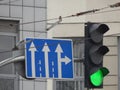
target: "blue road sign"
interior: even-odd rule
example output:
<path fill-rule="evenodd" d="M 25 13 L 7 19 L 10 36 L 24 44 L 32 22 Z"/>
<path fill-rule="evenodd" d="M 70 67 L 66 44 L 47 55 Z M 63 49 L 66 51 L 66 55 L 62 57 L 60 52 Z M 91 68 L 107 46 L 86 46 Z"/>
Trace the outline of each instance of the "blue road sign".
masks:
<path fill-rule="evenodd" d="M 73 64 L 72 47 L 72 42 L 71 40 L 67 40 L 51 39 L 38 39 L 30 38 L 26 38 L 26 43 L 25 47 L 27 48 L 25 50 L 26 54 L 25 52 L 26 62 L 26 77 L 29 78 L 56 78 L 60 79 L 65 78 L 73 78 L 74 74 L 73 76 Z"/>

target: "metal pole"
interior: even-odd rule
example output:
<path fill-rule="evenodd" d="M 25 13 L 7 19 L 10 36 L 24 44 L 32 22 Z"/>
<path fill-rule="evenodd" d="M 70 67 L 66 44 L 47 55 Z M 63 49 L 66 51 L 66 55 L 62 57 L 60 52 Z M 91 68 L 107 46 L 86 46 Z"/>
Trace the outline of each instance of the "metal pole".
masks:
<path fill-rule="evenodd" d="M 25 56 L 21 56 L 17 57 L 14 57 L 6 59 L 0 62 L 0 67 L 1 67 L 10 63 L 21 61 L 25 60 Z"/>

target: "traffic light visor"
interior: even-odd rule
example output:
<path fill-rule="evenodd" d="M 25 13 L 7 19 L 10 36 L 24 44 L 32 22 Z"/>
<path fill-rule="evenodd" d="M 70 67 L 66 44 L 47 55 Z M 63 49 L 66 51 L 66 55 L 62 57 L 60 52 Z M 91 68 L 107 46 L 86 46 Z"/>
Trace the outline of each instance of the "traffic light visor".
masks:
<path fill-rule="evenodd" d="M 95 42 L 93 43 L 98 43 L 102 41 L 103 37 L 103 34 L 107 32 L 109 29 L 109 27 L 105 24 L 93 24 L 91 28 L 90 27 L 91 30 L 90 31 L 91 39 Z"/>
<path fill-rule="evenodd" d="M 104 67 L 99 69 L 98 70 L 90 75 L 90 79 L 91 83 L 95 86 L 100 86 L 102 84 L 104 76 L 106 76 L 109 72 L 107 68 Z"/>
<path fill-rule="evenodd" d="M 92 46 L 89 53 L 90 57 L 91 60 L 93 64 L 95 64 L 100 65 L 98 64 L 102 63 L 103 59 L 103 57 L 108 51 L 109 53 L 109 48 L 106 46 Z"/>
<path fill-rule="evenodd" d="M 101 72 L 102 70 L 103 76 L 106 76 L 109 72 L 109 70 L 105 67 L 100 68 Z"/>

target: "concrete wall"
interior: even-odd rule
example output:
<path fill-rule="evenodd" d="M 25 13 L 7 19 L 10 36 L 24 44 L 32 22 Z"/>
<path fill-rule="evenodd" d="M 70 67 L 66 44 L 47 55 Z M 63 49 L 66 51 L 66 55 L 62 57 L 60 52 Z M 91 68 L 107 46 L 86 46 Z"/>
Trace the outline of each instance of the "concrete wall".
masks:
<path fill-rule="evenodd" d="M 118 46 L 117 37 L 114 36 L 119 36 L 120 30 L 119 32 L 120 25 L 119 21 L 120 19 L 119 14 L 120 16 L 119 8 L 120 10 L 119 6 L 118 8 L 108 8 L 95 13 L 90 14 L 78 17 L 71 18 L 65 19 L 61 22 L 62 23 L 55 26 L 55 27 L 48 31 L 48 37 L 78 37 L 83 36 L 84 38 L 84 22 L 89 22 L 87 21 L 94 22 L 100 22 L 104 23 L 108 25 L 110 29 L 105 35 L 110 36 L 104 38 L 104 44 L 108 46 L 110 50 L 110 51 L 104 58 L 104 66 L 108 67 L 110 71 L 109 75 L 106 78 L 105 76 L 104 87 L 102 90 L 118 90 Z M 63 16 L 63 17 L 68 15 L 75 14 L 75 13 L 84 11 L 89 10 L 97 9 L 107 7 L 112 4 L 119 2 L 119 0 L 78 0 L 80 1 L 76 0 L 63 1 L 59 0 L 49 0 L 48 3 L 48 19 L 51 18 L 58 18 L 59 16 Z M 54 23 L 56 21 L 53 21 L 49 23 Z M 49 25 L 51 24 L 47 24 Z"/>
<path fill-rule="evenodd" d="M 120 25 L 119 21 L 120 19 L 119 15 L 120 13 L 119 11 L 120 7 L 115 7 L 117 8 L 108 8 L 101 10 L 100 11 L 93 14 L 89 15 L 86 16 L 86 21 L 97 22 L 102 22 L 108 24 L 110 28 L 110 31 L 106 33 L 110 35 L 111 34 L 117 34 L 118 36 Z M 110 7 L 108 6 L 119 2 L 119 0 L 91 0 L 93 1 L 86 0 L 86 6 L 87 10 L 90 9 L 98 9 L 106 7 Z M 118 21 L 118 23 L 115 23 L 115 21 Z"/>
<path fill-rule="evenodd" d="M 85 11 L 86 7 L 85 0 L 68 0 L 70 1 L 66 0 L 68 1 L 62 0 L 48 0 L 47 3 L 47 8 L 48 6 L 47 13 L 48 19 L 55 18 L 59 18 L 59 16 L 65 17 L 71 15 L 75 15 L 75 14 L 80 12 Z M 63 18 L 61 23 L 63 23 L 58 25 L 57 25 L 50 30 L 49 29 L 48 36 L 49 37 L 63 37 L 61 36 L 67 37 L 71 36 L 75 37 L 77 36 L 84 35 L 83 32 L 83 23 L 82 25 L 80 24 L 75 24 L 79 22 L 84 22 L 85 20 L 85 16 L 81 16 L 79 17 Z M 52 23 L 47 25 L 50 25 L 59 20 L 53 20 L 55 21 L 50 21 L 47 23 Z"/>
<path fill-rule="evenodd" d="M 57 25 L 49 31 L 48 36 L 51 37 L 51 36 L 56 37 L 63 37 L 61 36 L 67 37 L 71 36 L 75 37 L 78 36 L 82 36 L 84 35 L 84 22 L 89 22 L 87 21 L 94 22 L 100 22 L 108 24 L 110 28 L 110 31 L 105 35 L 118 34 L 119 32 L 120 25 L 119 21 L 120 17 L 119 16 L 120 12 L 119 11 L 120 7 L 116 7 L 118 8 L 107 8 L 103 10 L 98 11 L 98 12 L 85 15 L 82 16 L 69 18 L 65 19 L 63 17 L 62 26 L 61 24 Z M 94 0 L 90 1 L 86 0 L 74 0 L 66 1 L 52 0 L 48 0 L 48 10 L 47 8 L 48 15 L 48 19 L 54 18 L 58 18 L 59 16 L 63 16 L 62 17 L 75 14 L 79 12 L 90 10 L 97 9 L 101 8 L 108 7 L 113 4 L 119 2 L 119 0 L 111 0 L 113 1 L 105 0 Z M 47 23 L 53 23 L 56 21 L 50 21 Z M 70 32 L 72 33 L 67 33 Z M 83 24 L 81 24 L 82 22 Z M 51 24 L 47 24 L 49 25 Z M 116 22 L 117 21 L 119 22 Z"/>
<path fill-rule="evenodd" d="M 104 86 L 102 90 L 118 90 L 118 38 L 116 37 L 105 37 L 104 40 L 104 45 L 108 46 L 108 47 L 110 51 L 105 55 L 103 62 L 104 65 L 102 65 L 108 68 L 110 72 L 106 78 L 105 76 L 104 85 Z"/>

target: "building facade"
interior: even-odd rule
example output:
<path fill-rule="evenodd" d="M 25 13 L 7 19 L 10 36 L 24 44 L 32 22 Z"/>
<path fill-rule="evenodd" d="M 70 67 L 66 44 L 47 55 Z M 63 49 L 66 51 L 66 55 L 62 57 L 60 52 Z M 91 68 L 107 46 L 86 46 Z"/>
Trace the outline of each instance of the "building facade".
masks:
<path fill-rule="evenodd" d="M 94 9 L 107 7 L 112 4 L 119 2 L 119 0 L 94 0 L 90 1 L 86 0 L 70 0 L 68 1 L 62 0 L 11 0 L 0 0 L 0 39 L 1 42 L 0 47 L 0 61 L 2 61 L 8 58 L 10 58 L 14 56 L 13 49 L 14 48 L 16 44 L 23 40 L 27 37 L 46 38 L 53 38 L 72 39 L 73 41 L 74 66 L 75 76 L 76 79 L 72 80 L 65 80 L 39 79 L 29 80 L 24 78 L 20 75 L 19 75 L 17 71 L 16 66 L 14 63 L 9 64 L 0 68 L 0 90 L 86 90 L 86 88 L 84 88 L 84 66 L 83 62 L 84 54 L 84 24 L 89 21 L 92 22 L 98 22 L 107 24 L 110 28 L 109 32 L 105 35 L 104 40 L 104 44 L 108 46 L 110 50 L 110 51 L 104 58 L 104 66 L 106 66 L 110 71 L 109 75 L 105 78 L 104 84 L 104 88 L 100 90 L 119 90 L 120 88 L 119 80 L 120 74 L 120 59 L 119 55 L 120 49 L 119 27 L 120 29 L 119 14 L 119 7 L 117 8 L 108 8 L 99 12 L 85 15 L 77 17 L 66 18 L 62 18 L 62 22 L 61 23 L 56 25 L 56 23 L 50 30 L 46 31 L 47 26 L 51 26 L 60 19 L 58 19 L 52 20 L 55 18 L 59 18 L 59 16 L 65 17 L 70 15 L 74 15 L 77 13 L 85 11 Z M 23 49 L 17 51 L 25 50 L 24 49 L 24 48 L 21 48 Z M 96 90 L 98 89 L 93 89 Z"/>
<path fill-rule="evenodd" d="M 0 3 L 0 12 L 1 10 L 0 17 L 0 42 L 1 40 L 0 49 L 0 60 L 1 62 L 6 59 L 11 58 L 14 56 L 13 53 L 13 48 L 14 48 L 16 44 L 20 44 L 18 43 L 23 40 L 27 37 L 45 38 L 47 37 L 46 26 L 46 21 L 41 22 L 41 20 L 46 20 L 47 16 L 47 1 L 45 0 L 1 0 Z M 20 75 L 18 73 L 15 67 L 16 67 L 14 63 L 0 67 L 0 90 L 41 90 L 47 90 L 47 80 L 42 79 L 38 79 L 30 80 L 24 78 Z M 20 48 L 22 49 L 17 51 L 24 51 L 24 48 Z"/>

